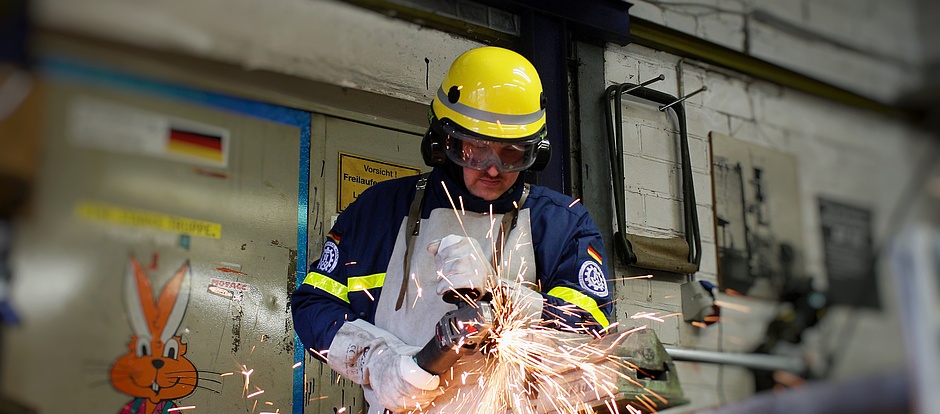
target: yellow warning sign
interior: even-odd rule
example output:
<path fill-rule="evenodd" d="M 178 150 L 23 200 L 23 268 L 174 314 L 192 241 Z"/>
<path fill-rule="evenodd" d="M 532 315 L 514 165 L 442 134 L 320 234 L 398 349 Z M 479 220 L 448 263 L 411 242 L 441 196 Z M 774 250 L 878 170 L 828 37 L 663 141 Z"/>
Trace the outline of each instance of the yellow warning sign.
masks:
<path fill-rule="evenodd" d="M 128 226 L 153 229 L 201 237 L 220 239 L 222 228 L 221 224 L 174 216 L 159 213 L 85 201 L 78 204 L 75 210 L 76 215 L 85 220 L 105 222 Z"/>
<path fill-rule="evenodd" d="M 420 168 L 390 163 L 378 160 L 340 152 L 339 157 L 338 188 L 338 198 L 337 211 L 341 212 L 351 203 L 367 188 L 379 182 L 391 179 L 421 174 Z"/>

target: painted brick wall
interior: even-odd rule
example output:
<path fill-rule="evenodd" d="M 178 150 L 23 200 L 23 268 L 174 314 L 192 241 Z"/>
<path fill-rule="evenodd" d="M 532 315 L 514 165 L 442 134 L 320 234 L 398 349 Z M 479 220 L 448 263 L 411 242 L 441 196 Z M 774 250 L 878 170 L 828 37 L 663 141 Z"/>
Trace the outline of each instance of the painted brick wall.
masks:
<path fill-rule="evenodd" d="M 924 44 L 918 36 L 915 20 L 918 13 L 916 1 L 842 0 L 817 1 L 813 0 L 706 0 L 682 1 L 636 0 L 630 11 L 632 16 L 675 29 L 732 49 L 744 52 L 794 70 L 811 75 L 877 100 L 892 102 L 921 82 Z"/>
<path fill-rule="evenodd" d="M 709 132 L 727 134 L 742 141 L 790 154 L 797 159 L 800 202 L 804 243 L 807 271 L 821 290 L 826 287 L 817 199 L 821 195 L 872 209 L 877 245 L 881 244 L 898 224 L 888 219 L 899 205 L 911 201 L 898 199 L 917 166 L 937 143 L 924 133 L 902 121 L 845 106 L 636 45 L 608 47 L 605 59 L 608 83 L 639 83 L 663 73 L 668 78 L 650 87 L 679 97 L 706 85 L 708 90 L 685 101 L 699 217 L 703 236 L 703 261 L 696 279 L 716 281 L 716 247 L 710 164 Z M 626 326 L 650 324 L 665 344 L 684 348 L 748 352 L 762 341 L 767 322 L 777 315 L 778 303 L 721 295 L 719 299 L 740 305 L 723 311 L 723 322 L 703 329 L 689 325 L 673 314 L 681 311 L 679 287 L 685 278 L 655 273 L 655 278 L 617 281 L 618 319 Z M 679 200 L 675 125 L 654 106 L 626 100 L 623 106 L 624 151 L 628 228 L 640 234 L 663 237 L 680 234 L 682 228 Z M 838 354 L 830 371 L 835 378 L 852 377 L 900 367 L 904 356 L 898 345 L 900 330 L 892 303 L 893 293 L 885 271 L 881 273 L 883 312 L 854 312 L 838 307 L 819 329 L 809 332 L 803 352 L 816 361 L 831 353 Z M 753 378 L 740 368 L 682 362 L 678 372 L 692 404 L 667 411 L 684 413 L 697 407 L 714 406 L 745 397 L 753 392 Z M 616 278 L 645 274 L 644 269 L 616 268 Z M 639 312 L 654 312 L 666 322 L 629 318 Z M 833 340 L 834 335 L 849 336 L 844 340 Z M 851 317 L 861 319 L 850 324 Z"/>

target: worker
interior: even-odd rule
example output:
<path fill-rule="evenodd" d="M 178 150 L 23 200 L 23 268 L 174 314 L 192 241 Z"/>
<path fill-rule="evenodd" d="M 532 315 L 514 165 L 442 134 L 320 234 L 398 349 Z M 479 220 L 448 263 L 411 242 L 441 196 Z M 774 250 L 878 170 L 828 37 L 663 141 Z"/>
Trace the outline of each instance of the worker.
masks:
<path fill-rule="evenodd" d="M 612 308 L 602 237 L 585 208 L 570 197 L 544 187 L 525 183 L 522 172 L 544 168 L 551 151 L 546 135 L 546 102 L 535 66 L 514 51 L 495 47 L 482 47 L 466 51 L 453 62 L 431 104 L 428 129 L 420 145 L 425 162 L 433 168 L 431 173 L 381 182 L 367 189 L 339 215 L 324 243 L 320 258 L 311 264 L 308 275 L 292 297 L 293 326 L 305 347 L 344 377 L 362 385 L 371 413 L 412 411 L 425 408 L 434 412 L 458 412 L 449 405 L 468 380 L 458 372 L 435 376 L 421 369 L 412 357 L 433 337 L 436 323 L 455 306 L 442 300 L 443 293 L 463 288 L 479 294 L 484 290 L 504 289 L 517 308 L 532 317 L 533 323 L 561 330 L 598 334 L 607 327 Z"/>

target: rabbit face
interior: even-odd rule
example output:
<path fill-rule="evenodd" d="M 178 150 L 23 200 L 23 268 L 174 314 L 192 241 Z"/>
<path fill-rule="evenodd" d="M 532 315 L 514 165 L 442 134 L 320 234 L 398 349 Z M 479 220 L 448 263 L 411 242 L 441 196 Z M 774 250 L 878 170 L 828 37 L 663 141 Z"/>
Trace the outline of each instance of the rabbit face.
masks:
<path fill-rule="evenodd" d="M 198 376 L 194 364 L 185 357 L 187 346 L 176 333 L 180 327 L 188 304 L 190 287 L 190 265 L 188 260 L 167 283 L 155 301 L 149 279 L 137 259 L 132 256 L 126 273 L 124 291 L 125 306 L 130 324 L 134 334 L 128 345 L 128 352 L 115 361 L 110 372 L 112 386 L 119 391 L 136 398 L 144 398 L 154 403 L 184 397 L 192 393 L 197 386 Z"/>
<path fill-rule="evenodd" d="M 180 337 L 174 336 L 166 343 L 136 336 L 129 342 L 129 352 L 118 359 L 111 368 L 112 385 L 118 390 L 128 395 L 140 398 L 146 398 L 155 403 L 164 400 L 175 399 L 187 396 L 195 390 L 197 382 L 197 371 L 193 363 L 184 357 L 187 345 L 180 343 Z"/>

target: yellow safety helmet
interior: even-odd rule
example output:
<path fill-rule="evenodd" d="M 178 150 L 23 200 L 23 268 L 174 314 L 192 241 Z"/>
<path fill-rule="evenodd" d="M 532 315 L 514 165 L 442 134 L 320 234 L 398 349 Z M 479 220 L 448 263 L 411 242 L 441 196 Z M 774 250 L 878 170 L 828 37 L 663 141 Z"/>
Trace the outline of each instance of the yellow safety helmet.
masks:
<path fill-rule="evenodd" d="M 514 154 L 499 153 L 500 160 L 495 161 L 502 171 L 517 171 L 544 168 L 550 156 L 550 148 L 546 139 L 546 105 L 540 78 L 533 65 L 524 57 L 513 51 L 497 47 L 481 47 L 464 52 L 453 62 L 431 104 L 429 115 L 431 127 L 422 145 L 422 152 L 428 165 L 442 165 L 445 155 L 462 167 L 481 169 L 487 166 L 467 159 L 467 154 L 460 151 L 467 146 L 460 143 L 482 141 L 503 144 L 511 144 Z"/>

